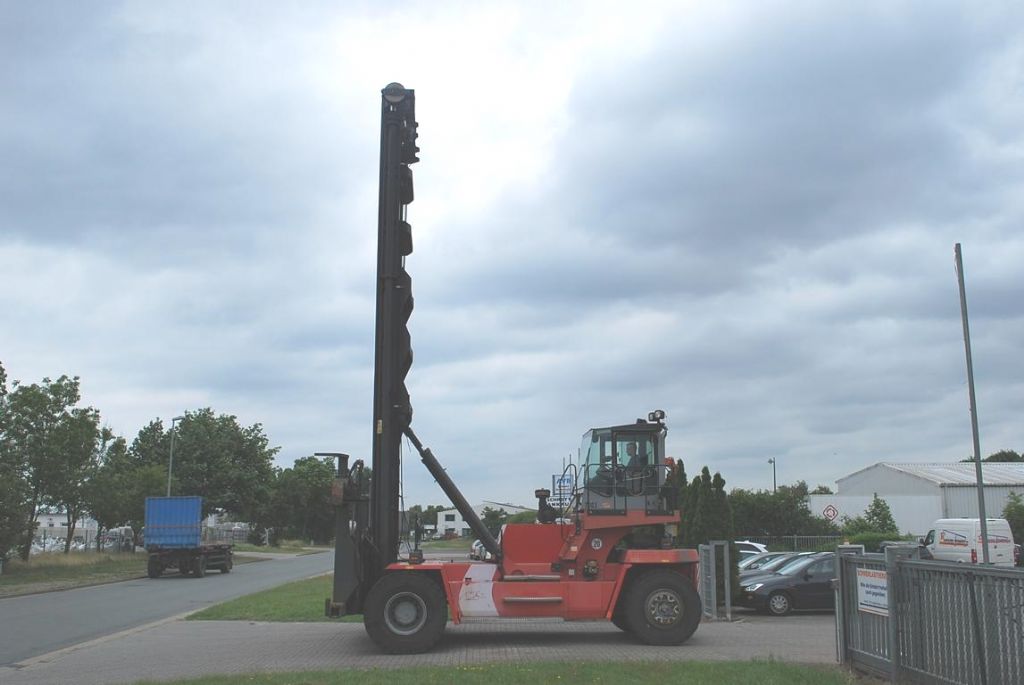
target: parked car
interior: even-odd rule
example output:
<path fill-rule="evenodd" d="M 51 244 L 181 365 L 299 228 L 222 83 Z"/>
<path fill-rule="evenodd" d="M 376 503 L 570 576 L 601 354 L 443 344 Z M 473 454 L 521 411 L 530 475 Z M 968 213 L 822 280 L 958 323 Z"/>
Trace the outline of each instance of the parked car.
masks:
<path fill-rule="evenodd" d="M 981 542 L 980 518 L 952 518 L 936 520 L 926 536 L 921 542 L 922 552 L 926 549 L 931 559 L 963 563 L 980 563 L 985 557 Z M 992 565 L 1011 567 L 1015 565 L 1014 554 L 1015 543 L 1011 529 L 1006 519 L 988 518 L 987 522 L 989 557 Z"/>
<path fill-rule="evenodd" d="M 835 575 L 835 553 L 826 552 L 798 556 L 772 574 L 756 576 L 742 581 L 742 591 L 737 600 L 738 605 L 770 613 L 777 616 L 784 616 L 795 610 L 820 609 L 834 609 L 834 593 L 830 584 Z"/>
<path fill-rule="evenodd" d="M 763 553 L 768 552 L 768 548 L 765 545 L 748 540 L 736 541 L 733 543 L 739 553 L 741 560 L 750 556 Z"/>
<path fill-rule="evenodd" d="M 746 579 L 761 575 L 765 575 L 773 573 L 777 570 L 797 557 L 813 555 L 809 552 L 800 553 L 792 552 L 788 552 L 779 557 L 770 561 L 756 569 L 752 569 L 740 570 L 739 578 L 742 581 Z"/>
<path fill-rule="evenodd" d="M 763 552 L 765 553 L 754 554 L 746 557 L 741 560 L 738 565 L 740 572 L 757 570 L 774 560 L 784 557 L 789 557 L 794 554 L 790 552 Z"/>

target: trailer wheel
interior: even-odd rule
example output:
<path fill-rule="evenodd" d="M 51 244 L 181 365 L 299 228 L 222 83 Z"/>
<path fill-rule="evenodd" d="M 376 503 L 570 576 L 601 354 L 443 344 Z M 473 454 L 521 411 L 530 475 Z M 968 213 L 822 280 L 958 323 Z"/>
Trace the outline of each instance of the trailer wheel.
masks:
<path fill-rule="evenodd" d="M 149 578 L 157 578 L 162 574 L 163 566 L 157 557 L 150 557 L 147 566 L 147 573 Z"/>
<path fill-rule="evenodd" d="M 201 555 L 194 560 L 193 564 L 195 577 L 200 578 L 205 577 L 207 568 L 207 558 L 205 555 Z"/>
<path fill-rule="evenodd" d="M 686 577 L 673 571 L 660 569 L 648 572 L 633 580 L 625 592 L 622 614 L 629 629 L 641 642 L 653 645 L 677 645 L 686 641 L 696 630 L 701 620 L 702 612 L 699 595 Z"/>
<path fill-rule="evenodd" d="M 439 584 L 422 572 L 386 573 L 371 589 L 364 605 L 364 626 L 368 634 L 381 649 L 392 654 L 422 653 L 431 649 L 439 640 L 444 630 L 447 619 L 447 609 L 445 595 Z"/>

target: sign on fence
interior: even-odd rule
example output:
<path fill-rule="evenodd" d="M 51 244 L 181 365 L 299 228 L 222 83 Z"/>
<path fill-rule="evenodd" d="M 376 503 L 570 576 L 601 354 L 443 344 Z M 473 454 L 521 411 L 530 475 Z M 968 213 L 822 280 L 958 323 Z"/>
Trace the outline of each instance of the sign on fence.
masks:
<path fill-rule="evenodd" d="M 856 568 L 857 586 L 858 610 L 865 612 L 882 616 L 888 616 L 888 576 L 886 571 L 863 568 Z"/>

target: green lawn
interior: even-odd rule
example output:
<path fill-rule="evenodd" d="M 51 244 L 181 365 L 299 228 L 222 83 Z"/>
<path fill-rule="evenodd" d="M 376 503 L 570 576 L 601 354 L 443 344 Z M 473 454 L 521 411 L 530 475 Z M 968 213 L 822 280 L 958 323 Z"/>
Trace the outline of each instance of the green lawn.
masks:
<path fill-rule="evenodd" d="M 231 620 L 289 622 L 329 621 L 362 622 L 362 616 L 349 616 L 339 619 L 330 619 L 324 616 L 324 600 L 331 595 L 333 574 L 292 582 L 264 591 L 248 595 L 213 606 L 189 616 L 187 620 Z"/>
<path fill-rule="evenodd" d="M 59 553 L 34 555 L 26 562 L 16 559 L 5 562 L 3 572 L 0 576 L 0 598 L 43 591 L 57 590 L 129 579 L 145 576 L 147 557 L 146 553 L 115 553 L 73 552 L 66 555 Z"/>
<path fill-rule="evenodd" d="M 27 563 L 17 559 L 5 561 L 3 572 L 0 576 L 0 598 L 49 591 L 64 590 L 73 588 L 141 578 L 146 576 L 147 555 L 143 550 L 135 553 L 96 553 L 92 552 L 52 553 L 33 555 Z M 254 558 L 235 555 L 234 560 L 235 565 L 262 560 Z"/>
<path fill-rule="evenodd" d="M 634 662 L 621 663 L 605 662 L 567 663 L 563 662 L 467 665 L 455 667 L 426 667 L 391 669 L 318 671 L 205 677 L 197 679 L 172 681 L 164 685 L 230 685 L 240 683 L 255 685 L 449 685 L 453 683 L 476 685 L 498 685 L 558 683 L 605 683 L 609 685 L 625 685 L 659 683 L 685 683 L 689 685 L 746 685 L 752 683 L 759 685 L 850 685 L 856 682 L 853 677 L 838 668 L 802 666 L 777 662 L 701 662 L 687 661 L 666 663 Z"/>

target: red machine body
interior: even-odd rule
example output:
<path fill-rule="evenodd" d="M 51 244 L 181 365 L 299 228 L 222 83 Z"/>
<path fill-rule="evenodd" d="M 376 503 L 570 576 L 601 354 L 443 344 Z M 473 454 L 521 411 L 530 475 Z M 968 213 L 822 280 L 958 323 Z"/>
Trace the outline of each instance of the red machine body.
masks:
<path fill-rule="evenodd" d="M 685 549 L 615 549 L 620 542 L 634 527 L 624 521 L 608 521 L 588 519 L 577 534 L 573 524 L 506 524 L 501 535 L 501 561 L 393 563 L 386 570 L 432 574 L 444 587 L 451 621 L 457 625 L 465 618 L 502 617 L 561 618 L 565 620 L 610 620 L 629 573 L 652 568 L 671 569 L 696 586 L 697 551 Z M 660 522 L 647 517 L 638 525 L 671 524 L 677 521 L 666 517 Z"/>

